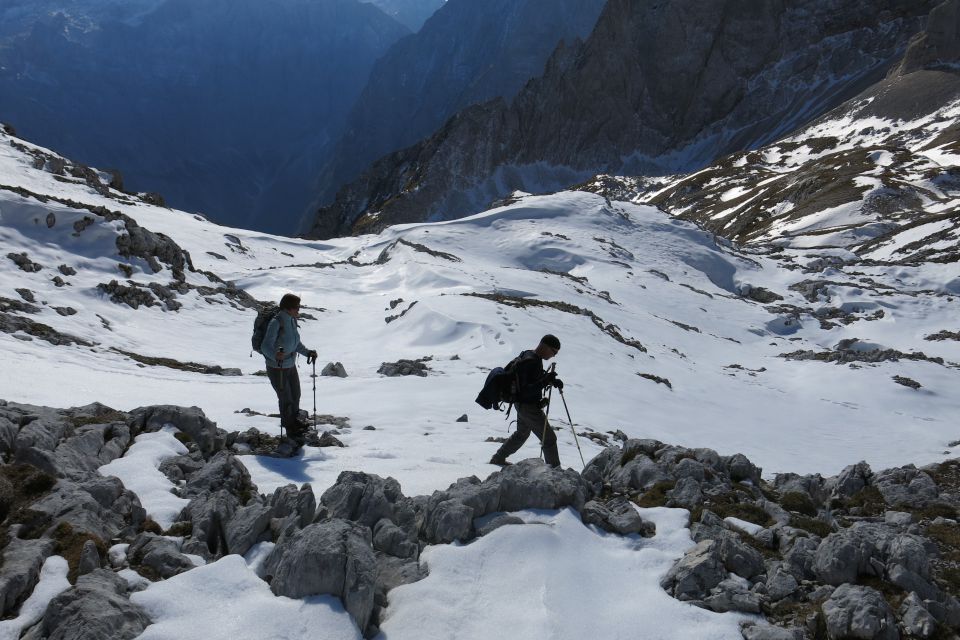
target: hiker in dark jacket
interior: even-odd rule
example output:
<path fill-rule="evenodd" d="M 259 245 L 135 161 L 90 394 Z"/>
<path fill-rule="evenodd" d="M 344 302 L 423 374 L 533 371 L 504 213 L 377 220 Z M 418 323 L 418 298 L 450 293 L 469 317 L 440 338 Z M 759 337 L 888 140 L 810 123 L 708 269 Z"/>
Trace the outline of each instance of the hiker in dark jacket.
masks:
<path fill-rule="evenodd" d="M 548 423 L 542 407 L 544 389 L 551 385 L 562 390 L 563 385 L 554 372 L 545 372 L 543 363 L 557 355 L 560 349 L 560 342 L 555 336 L 548 334 L 543 337 L 535 350 L 522 352 L 516 370 L 518 378 L 516 406 L 517 410 L 517 429 L 491 458 L 490 463 L 501 466 L 509 464 L 506 459 L 520 448 L 532 432 L 541 440 L 544 457 L 546 463 L 556 468 L 560 466 L 556 435 Z"/>
<path fill-rule="evenodd" d="M 302 446 L 305 440 L 307 425 L 299 419 L 299 405 L 301 394 L 299 375 L 296 366 L 296 357 L 298 353 L 308 357 L 308 361 L 317 357 L 316 351 L 308 350 L 300 341 L 297 320 L 299 316 L 300 298 L 293 294 L 287 293 L 281 299 L 279 305 L 280 311 L 268 324 L 260 350 L 266 361 L 267 375 L 278 397 L 281 420 L 281 426 L 286 430 L 288 435 L 298 446 Z"/>

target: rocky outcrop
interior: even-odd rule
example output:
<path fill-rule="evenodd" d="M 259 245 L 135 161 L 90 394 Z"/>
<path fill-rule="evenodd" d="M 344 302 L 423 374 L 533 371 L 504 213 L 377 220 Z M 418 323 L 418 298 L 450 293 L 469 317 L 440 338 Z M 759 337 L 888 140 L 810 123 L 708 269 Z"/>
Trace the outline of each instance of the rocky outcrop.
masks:
<path fill-rule="evenodd" d="M 262 541 L 275 544 L 257 570 L 276 594 L 296 598 L 322 594 L 339 597 L 366 637 L 375 637 L 391 589 L 425 577 L 419 554 L 428 545 L 470 541 L 508 524 L 524 523 L 510 511 L 573 508 L 585 524 L 616 535 L 648 536 L 656 533 L 635 506 L 683 506 L 691 511 L 691 547 L 663 577 L 662 587 L 675 598 L 717 612 L 763 613 L 775 625 L 747 625 L 743 637 L 772 640 L 823 637 L 895 637 L 896 629 L 923 639 L 960 624 L 955 578 L 960 548 L 956 535 L 960 490 L 960 462 L 873 471 L 865 462 L 851 465 L 833 478 L 780 474 L 768 482 L 749 458 L 631 438 L 591 459 L 583 473 L 553 468 L 536 459 L 524 460 L 482 479 L 470 476 L 428 496 L 405 497 L 397 480 L 360 472 L 344 472 L 317 500 L 310 485 L 280 487 L 269 496 L 261 495 L 238 457 L 224 446 L 237 442 L 237 434 L 224 434 L 196 408 L 144 407 L 127 415 L 99 405 L 63 410 L 0 402 L 0 442 L 8 455 L 19 450 L 40 452 L 16 464 L 0 465 L 0 492 L 7 510 L 0 582 L 0 601 L 5 615 L 12 614 L 32 591 L 44 561 L 54 553 L 68 559 L 71 587 L 56 597 L 25 638 L 133 638 L 150 622 L 129 600 L 127 583 L 114 570 L 129 567 L 150 581 L 167 579 L 195 568 L 194 554 L 212 562 L 229 553 L 243 554 Z M 91 467 L 118 454 L 139 433 L 170 425 L 180 430 L 189 453 L 165 460 L 160 469 L 175 483 L 174 493 L 191 500 L 168 531 L 162 533 L 115 477 L 99 477 Z M 107 553 L 105 541 L 122 542 Z"/>
<path fill-rule="evenodd" d="M 391 224 L 439 218 L 454 218 L 478 211 L 513 191 L 542 192 L 567 186 L 600 172 L 620 174 L 673 173 L 694 170 L 725 154 L 765 143 L 842 103 L 880 78 L 901 56 L 910 37 L 919 32 L 935 0 L 867 2 L 863 0 L 722 1 L 706 3 L 684 0 L 655 3 L 614 0 L 607 3 L 590 37 L 582 44 L 558 47 L 541 77 L 529 82 L 511 102 L 499 99 L 458 112 L 429 138 L 380 159 L 355 181 L 341 189 L 334 204 L 320 209 L 309 234 L 316 237 L 373 231 Z"/>
<path fill-rule="evenodd" d="M 897 75 L 905 75 L 923 69 L 953 68 L 960 60 L 960 3 L 956 0 L 945 0 L 931 11 L 925 30 L 912 39 L 902 62 L 896 70 Z"/>
<path fill-rule="evenodd" d="M 960 545 L 955 532 L 960 503 L 960 463 L 953 461 L 920 469 L 911 465 L 875 472 L 864 461 L 849 466 L 836 476 L 777 474 L 770 483 L 760 477 L 760 471 L 744 455 L 722 456 L 711 450 L 675 447 L 652 440 L 626 440 L 621 447 L 610 447 L 590 461 L 582 474 L 593 490 L 606 496 L 609 504 L 627 500 L 642 506 L 682 506 L 692 511 L 691 536 L 695 544 L 662 579 L 661 584 L 673 597 L 718 612 L 762 613 L 780 626 L 748 625 L 742 630 L 746 639 L 857 638 L 899 637 L 898 626 L 919 637 L 930 637 L 933 629 L 953 626 L 960 618 L 954 575 Z M 592 502 L 584 507 L 584 522 L 591 518 Z"/>

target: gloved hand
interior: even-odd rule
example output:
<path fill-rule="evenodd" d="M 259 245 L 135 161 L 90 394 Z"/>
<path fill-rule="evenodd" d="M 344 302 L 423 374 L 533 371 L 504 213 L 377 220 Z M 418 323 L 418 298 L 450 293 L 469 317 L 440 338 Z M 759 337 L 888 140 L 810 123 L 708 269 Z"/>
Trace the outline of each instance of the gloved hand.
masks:
<path fill-rule="evenodd" d="M 557 379 L 554 373 L 554 378 L 551 383 L 554 387 L 561 391 L 562 391 L 564 386 L 563 381 L 558 378 Z"/>
<path fill-rule="evenodd" d="M 318 356 L 317 352 L 314 350 L 309 350 L 307 356 L 307 364 L 311 364 L 317 360 Z"/>

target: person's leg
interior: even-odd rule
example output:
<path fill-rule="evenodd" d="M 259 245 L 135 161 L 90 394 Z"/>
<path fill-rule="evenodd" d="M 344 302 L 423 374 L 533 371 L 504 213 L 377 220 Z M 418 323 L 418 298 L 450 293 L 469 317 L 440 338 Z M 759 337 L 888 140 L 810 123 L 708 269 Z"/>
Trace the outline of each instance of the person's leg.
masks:
<path fill-rule="evenodd" d="M 496 464 L 502 464 L 506 462 L 506 458 L 516 452 L 524 443 L 530 435 L 530 430 L 528 425 L 520 420 L 519 407 L 518 412 L 517 428 L 511 436 L 501 446 L 491 459 L 491 463 Z"/>
<path fill-rule="evenodd" d="M 556 434 L 550 426 L 542 409 L 535 405 L 525 405 L 518 413 L 518 424 L 522 421 L 527 425 L 527 429 L 532 432 L 541 440 L 545 462 L 552 467 L 560 467 L 560 461 L 558 451 Z"/>

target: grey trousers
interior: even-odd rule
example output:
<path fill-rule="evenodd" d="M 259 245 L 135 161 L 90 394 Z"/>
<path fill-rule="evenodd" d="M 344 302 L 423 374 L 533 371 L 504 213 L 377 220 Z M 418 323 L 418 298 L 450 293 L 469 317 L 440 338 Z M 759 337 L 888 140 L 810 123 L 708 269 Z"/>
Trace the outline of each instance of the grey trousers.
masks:
<path fill-rule="evenodd" d="M 281 369 L 267 367 L 267 374 L 273 388 L 277 394 L 281 419 L 281 425 L 291 436 L 300 433 L 303 429 L 298 420 L 301 394 L 299 375 L 296 366 L 291 368 Z"/>
<path fill-rule="evenodd" d="M 498 450 L 496 456 L 505 459 L 520 449 L 531 433 L 535 434 L 538 439 L 542 439 L 543 452 L 546 463 L 554 467 L 560 466 L 556 435 L 547 422 L 543 410 L 536 404 L 522 404 L 517 406 L 517 429 Z"/>

